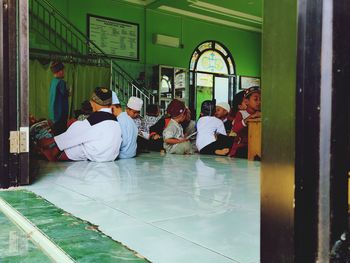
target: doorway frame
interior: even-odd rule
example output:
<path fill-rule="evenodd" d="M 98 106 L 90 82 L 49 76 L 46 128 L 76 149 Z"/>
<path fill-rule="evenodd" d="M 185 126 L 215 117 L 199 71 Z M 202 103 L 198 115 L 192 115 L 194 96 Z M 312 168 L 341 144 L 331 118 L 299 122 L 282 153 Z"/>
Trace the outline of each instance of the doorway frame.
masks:
<path fill-rule="evenodd" d="M 189 62 L 189 107 L 194 116 L 197 116 L 196 107 L 197 109 L 197 94 L 196 96 L 197 90 L 197 78 L 196 73 L 210 74 L 214 75 L 213 78 L 213 85 L 215 85 L 214 80 L 215 76 L 224 76 L 229 78 L 229 100 L 228 102 L 231 106 L 233 98 L 236 92 L 237 75 L 236 74 L 236 66 L 235 61 L 229 49 L 225 45 L 218 41 L 212 40 L 208 40 L 200 43 L 194 50 L 191 55 Z M 197 71 L 197 64 L 201 55 L 208 50 L 213 50 L 221 55 L 225 62 L 228 70 L 228 74 L 224 74 L 212 72 L 201 71 Z M 212 42 L 212 47 L 201 51 L 199 49 L 202 45 L 206 43 Z M 226 57 L 221 51 L 214 48 L 215 43 L 219 44 L 227 53 Z M 194 54 L 200 54 L 196 60 L 192 69 L 191 66 L 191 62 Z M 229 58 L 232 63 L 232 68 L 231 70 L 228 61 Z"/>
<path fill-rule="evenodd" d="M 273 0 L 264 2 L 265 12 L 270 6 L 270 13 L 264 12 L 264 23 L 269 25 L 278 18 L 283 25 L 274 29 L 274 34 L 280 37 L 273 45 L 283 49 L 285 56 L 267 48 L 271 53 L 263 51 L 263 57 L 269 55 L 269 59 L 273 59 L 277 68 L 263 70 L 263 85 L 274 84 L 268 87 L 281 96 L 287 92 L 278 87 L 285 85 L 285 79 L 278 79 L 276 72 L 284 73 L 278 67 L 287 65 L 296 68 L 295 95 L 296 100 L 294 118 L 295 129 L 293 138 L 285 138 L 284 145 L 273 146 L 269 141 L 263 139 L 262 173 L 261 180 L 261 263 L 296 262 L 329 262 L 331 258 L 330 252 L 336 241 L 340 240 L 340 234 L 348 229 L 348 175 L 350 163 L 350 110 L 344 111 L 350 92 L 347 85 L 350 80 L 350 52 L 348 46 L 350 37 L 346 32 L 350 25 L 350 2 L 345 0 L 299 0 L 295 3 Z M 287 130 L 281 125 L 286 123 L 281 116 L 281 120 L 274 120 L 274 127 L 263 127 L 263 137 L 269 137 L 268 133 L 275 129 L 275 134 Z M 285 30 L 287 21 L 289 25 L 295 23 L 297 35 Z M 282 146 L 290 147 L 284 150 L 294 154 L 294 159 L 281 155 Z M 289 16 L 283 20 L 284 12 L 297 9 L 295 17 Z M 267 47 L 269 34 L 263 37 L 263 46 Z M 296 48 L 287 41 L 295 37 Z M 269 116 L 263 115 L 263 121 L 268 125 Z M 266 89 L 262 89 L 263 100 Z M 290 55 L 295 53 L 296 61 Z M 283 116 L 287 119 L 294 120 L 289 116 Z"/>
<path fill-rule="evenodd" d="M 13 186 L 29 184 L 29 95 L 29 48 L 28 25 L 28 1 L 6 0 L 0 0 L 0 56 L 0 102 L 1 100 L 0 110 L 0 188 L 7 188 Z M 16 132 L 18 151 L 10 153 L 10 132 Z"/>

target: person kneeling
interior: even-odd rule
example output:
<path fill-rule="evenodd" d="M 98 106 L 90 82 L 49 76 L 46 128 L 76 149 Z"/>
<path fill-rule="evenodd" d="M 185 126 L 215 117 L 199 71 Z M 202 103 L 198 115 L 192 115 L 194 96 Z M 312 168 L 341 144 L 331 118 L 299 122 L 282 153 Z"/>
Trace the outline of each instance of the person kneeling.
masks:
<path fill-rule="evenodd" d="M 101 162 L 114 161 L 118 156 L 122 139 L 121 138 L 121 130 L 120 126 L 112 112 L 110 107 L 112 102 L 112 94 L 110 90 L 106 88 L 96 88 L 92 94 L 90 101 L 93 111 L 93 112 L 86 120 L 74 122 L 68 129 L 67 131 L 62 134 L 50 139 L 46 139 L 40 143 L 42 148 L 42 152 L 49 161 L 69 160 L 76 161 L 82 161 L 87 160 Z"/>
<path fill-rule="evenodd" d="M 183 129 L 180 123 L 184 122 L 186 118 L 186 108 L 183 102 L 176 99 L 174 99 L 169 105 L 167 109 L 168 114 L 172 117 L 168 125 L 163 132 L 164 145 L 164 149 L 165 149 L 167 153 L 178 154 L 192 154 L 192 148 L 191 144 L 188 139 L 184 137 Z"/>

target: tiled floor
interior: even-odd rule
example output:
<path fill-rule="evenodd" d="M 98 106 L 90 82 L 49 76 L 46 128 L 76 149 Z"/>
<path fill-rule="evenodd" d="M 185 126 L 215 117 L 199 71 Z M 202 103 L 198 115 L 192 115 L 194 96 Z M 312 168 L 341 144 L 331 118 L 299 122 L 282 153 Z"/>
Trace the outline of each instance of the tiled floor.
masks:
<path fill-rule="evenodd" d="M 79 217 L 99 226 L 104 233 L 121 242 L 153 262 L 180 263 L 208 262 L 212 263 L 227 262 L 259 262 L 260 224 L 260 163 L 222 157 L 192 155 L 192 156 L 161 155 L 157 153 L 150 153 L 133 159 L 121 160 L 111 163 L 78 162 L 74 163 L 41 163 L 38 180 L 26 188 L 43 197 L 57 206 Z"/>

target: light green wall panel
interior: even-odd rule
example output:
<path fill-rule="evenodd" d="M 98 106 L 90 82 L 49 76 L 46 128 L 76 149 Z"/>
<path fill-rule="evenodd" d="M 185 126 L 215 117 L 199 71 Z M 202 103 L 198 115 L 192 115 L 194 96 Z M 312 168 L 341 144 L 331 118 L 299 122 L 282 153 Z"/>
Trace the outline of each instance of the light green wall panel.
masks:
<path fill-rule="evenodd" d="M 140 60 L 136 62 L 118 59 L 119 64 L 130 73 L 133 77 L 137 77 L 140 71 L 147 71 L 149 76 L 151 72 L 151 65 L 161 64 L 188 68 L 191 55 L 194 49 L 202 42 L 208 40 L 215 40 L 221 42 L 231 51 L 236 63 L 237 74 L 241 75 L 260 76 L 261 38 L 261 34 L 243 31 L 233 28 L 184 17 L 184 18 L 170 14 L 153 10 L 145 10 L 144 7 L 113 0 L 102 0 L 98 1 L 90 0 L 51 0 L 51 3 L 56 7 L 75 25 L 83 32 L 87 33 L 87 20 L 86 16 L 88 13 L 136 23 L 140 24 Z M 156 33 L 179 37 L 184 45 L 184 48 L 174 48 L 157 45 L 152 44 L 152 35 Z M 39 38 L 32 37 L 33 42 L 38 41 Z M 31 43 L 31 47 L 35 47 L 35 43 Z"/>
<path fill-rule="evenodd" d="M 147 64 L 162 64 L 188 68 L 191 56 L 195 48 L 201 43 L 208 40 L 216 40 L 226 46 L 231 52 L 235 61 L 236 65 L 237 74 L 241 75 L 260 76 L 261 40 L 261 34 L 243 31 L 229 27 L 188 18 L 183 18 L 156 11 L 150 10 L 147 13 Z M 180 38 L 184 48 L 175 48 L 152 44 L 152 34 L 157 33 L 173 36 Z"/>

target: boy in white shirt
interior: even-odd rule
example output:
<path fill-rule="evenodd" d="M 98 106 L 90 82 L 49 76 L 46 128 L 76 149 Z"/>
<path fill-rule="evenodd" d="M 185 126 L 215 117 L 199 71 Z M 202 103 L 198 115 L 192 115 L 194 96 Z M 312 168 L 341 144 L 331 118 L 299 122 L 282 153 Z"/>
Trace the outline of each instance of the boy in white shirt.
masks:
<path fill-rule="evenodd" d="M 188 139 L 184 137 L 183 129 L 180 123 L 184 122 L 186 118 L 186 108 L 183 102 L 176 99 L 174 99 L 169 105 L 167 109 L 167 113 L 172 117 L 168 125 L 163 132 L 164 145 L 164 149 L 165 149 L 167 153 L 178 154 L 192 154 L 192 148 L 191 144 Z"/>
<path fill-rule="evenodd" d="M 137 144 L 138 130 L 136 125 L 133 119 L 129 116 L 127 112 L 123 112 L 123 111 L 116 93 L 112 91 L 112 105 L 113 113 L 116 117 L 121 128 L 122 137 L 122 141 L 120 149 L 120 153 L 118 157 L 119 159 L 123 159 L 132 158 L 136 156 L 137 148 Z M 127 106 L 128 108 L 140 111 L 143 103 L 142 100 L 134 97 L 131 97 L 128 102 Z M 128 112 L 131 113 L 130 109 Z"/>
<path fill-rule="evenodd" d="M 205 154 L 226 155 L 228 154 L 233 143 L 233 138 L 225 135 L 227 134 L 223 122 L 219 119 L 213 116 L 215 112 L 215 101 L 206 100 L 202 103 L 201 108 L 201 116 L 197 123 L 197 133 L 196 144 L 197 148 L 201 154 Z"/>
<path fill-rule="evenodd" d="M 86 119 L 82 121 L 76 121 L 69 127 L 67 131 L 53 138 L 47 139 L 39 144 L 42 146 L 42 152 L 49 161 L 67 161 L 65 160 L 80 161 L 87 160 L 101 162 L 114 161 L 118 156 L 122 139 L 120 126 L 112 112 L 110 107 L 112 102 L 112 94 L 109 89 L 100 87 L 95 89 L 91 96 L 90 101 L 93 111 L 93 113 Z"/>

